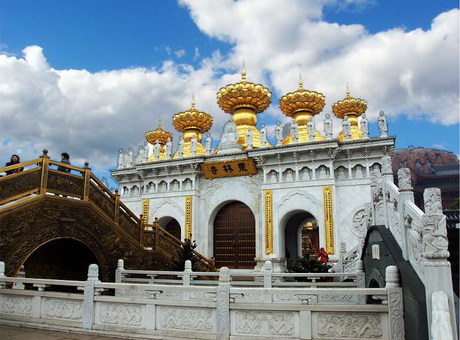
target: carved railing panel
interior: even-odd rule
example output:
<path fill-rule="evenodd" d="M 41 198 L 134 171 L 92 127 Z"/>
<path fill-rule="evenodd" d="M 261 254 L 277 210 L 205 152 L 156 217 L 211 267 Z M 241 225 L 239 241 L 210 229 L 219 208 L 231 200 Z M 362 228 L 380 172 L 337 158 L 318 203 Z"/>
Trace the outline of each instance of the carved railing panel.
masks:
<path fill-rule="evenodd" d="M 105 193 L 95 184 L 91 182 L 90 184 L 89 191 L 89 199 L 93 202 L 109 216 L 113 219 L 115 218 L 115 199 L 109 196 Z"/>
<path fill-rule="evenodd" d="M 48 173 L 47 190 L 49 192 L 61 194 L 76 197 L 82 198 L 84 190 L 84 178 L 82 177 L 50 169 Z"/>
<path fill-rule="evenodd" d="M 122 229 L 137 240 L 139 240 L 139 230 L 140 226 L 139 225 L 134 223 L 132 219 L 125 212 L 121 212 L 119 216 L 119 225 L 121 229 Z"/>
<path fill-rule="evenodd" d="M 7 176 L 0 178 L 0 204 L 15 199 L 19 198 L 25 194 L 29 193 L 34 190 L 38 191 L 40 186 L 41 170 L 39 167 L 34 169 L 25 171 L 18 174 Z"/>

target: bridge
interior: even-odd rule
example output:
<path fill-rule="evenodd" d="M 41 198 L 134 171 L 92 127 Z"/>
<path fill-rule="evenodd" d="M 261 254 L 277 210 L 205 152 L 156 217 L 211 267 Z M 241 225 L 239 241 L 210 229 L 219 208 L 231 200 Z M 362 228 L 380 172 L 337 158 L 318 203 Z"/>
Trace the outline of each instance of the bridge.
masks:
<path fill-rule="evenodd" d="M 134 268 L 143 269 L 165 269 L 182 248 L 182 242 L 162 228 L 158 223 L 146 224 L 142 218 L 135 215 L 121 202 L 118 194 L 110 191 L 91 171 L 86 162 L 84 169 L 50 160 L 45 149 L 43 155 L 37 159 L 0 169 L 11 174 L 0 178 L 0 257 L 6 264 L 8 276 L 15 276 L 24 264 L 29 277 L 53 278 L 78 280 L 86 278 L 87 266 L 94 262 L 99 265 L 101 278 L 105 281 L 113 280 L 117 259 L 122 258 Z M 197 253 L 199 265 L 208 270 L 212 268 L 212 261 Z M 64 167 L 67 171 L 57 171 L 56 166 Z"/>

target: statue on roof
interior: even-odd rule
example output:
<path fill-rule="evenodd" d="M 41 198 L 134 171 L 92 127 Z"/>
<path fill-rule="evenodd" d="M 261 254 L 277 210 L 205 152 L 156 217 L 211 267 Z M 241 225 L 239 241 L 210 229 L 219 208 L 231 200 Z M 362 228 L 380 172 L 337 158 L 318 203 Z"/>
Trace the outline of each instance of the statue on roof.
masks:
<path fill-rule="evenodd" d="M 348 119 L 348 116 L 346 116 L 343 118 L 342 125 L 343 131 L 345 139 L 346 140 L 350 140 L 351 138 L 351 128 L 350 123 Z"/>
<path fill-rule="evenodd" d="M 314 141 L 315 137 L 315 126 L 314 121 L 312 117 L 309 117 L 307 125 L 308 140 L 310 141 Z"/>
<path fill-rule="evenodd" d="M 206 134 L 205 147 L 205 153 L 206 155 L 210 155 L 212 151 L 212 145 L 211 147 L 212 141 L 212 139 L 209 133 Z"/>
<path fill-rule="evenodd" d="M 253 133 L 251 128 L 249 126 L 247 129 L 246 135 L 246 139 L 247 149 L 252 149 L 253 147 Z"/>
<path fill-rule="evenodd" d="M 265 147 L 267 142 L 267 130 L 264 124 L 262 124 L 260 131 L 260 133 L 261 147 Z"/>
<path fill-rule="evenodd" d="M 177 153 L 179 158 L 182 158 L 184 154 L 184 142 L 183 138 L 180 138 L 179 141 L 178 145 L 178 149 Z"/>
<path fill-rule="evenodd" d="M 123 149 L 119 149 L 118 159 L 117 166 L 118 164 L 117 169 L 120 169 L 125 167 L 125 165 L 124 158 L 125 160 Z"/>
<path fill-rule="evenodd" d="M 160 156 L 161 146 L 158 140 L 156 140 L 154 145 L 154 149 L 153 151 L 154 155 L 154 159 L 157 160 L 158 160 Z"/>
<path fill-rule="evenodd" d="M 385 116 L 384 111 L 380 111 L 378 121 L 378 125 L 380 133 L 380 137 L 388 137 L 388 130 L 387 121 Z"/>
<path fill-rule="evenodd" d="M 367 139 L 368 137 L 369 139 L 368 132 L 368 121 L 365 113 L 363 114 L 362 114 L 360 122 L 360 129 L 362 133 L 363 138 Z"/>
<path fill-rule="evenodd" d="M 283 140 L 282 133 L 282 127 L 280 122 L 278 121 L 276 126 L 275 129 L 275 133 L 276 145 L 281 145 Z"/>
<path fill-rule="evenodd" d="M 291 125 L 290 130 L 290 131 L 292 143 L 298 143 L 298 125 L 296 121 L 294 119 Z"/>
<path fill-rule="evenodd" d="M 138 164 L 143 163 L 145 157 L 144 156 L 144 150 L 143 145 L 139 145 L 138 148 L 138 152 L 137 154 L 135 163 Z"/>
<path fill-rule="evenodd" d="M 324 130 L 325 135 L 326 139 L 332 139 L 333 128 L 332 124 L 332 120 L 329 113 L 328 112 L 325 116 L 325 119 L 323 124 Z"/>
<path fill-rule="evenodd" d="M 197 150 L 197 139 L 196 135 L 193 135 L 190 142 L 190 148 L 191 154 L 192 156 L 196 156 Z"/>
<path fill-rule="evenodd" d="M 167 141 L 165 145 L 165 153 L 166 159 L 170 159 L 171 158 L 172 148 L 172 142 L 170 136 L 169 138 L 168 136 Z"/>
<path fill-rule="evenodd" d="M 223 133 L 222 133 L 220 142 L 217 148 L 218 150 L 217 154 L 225 154 L 237 152 L 240 152 L 242 148 L 240 144 L 237 143 L 239 137 L 236 125 L 231 119 L 225 124 Z"/>

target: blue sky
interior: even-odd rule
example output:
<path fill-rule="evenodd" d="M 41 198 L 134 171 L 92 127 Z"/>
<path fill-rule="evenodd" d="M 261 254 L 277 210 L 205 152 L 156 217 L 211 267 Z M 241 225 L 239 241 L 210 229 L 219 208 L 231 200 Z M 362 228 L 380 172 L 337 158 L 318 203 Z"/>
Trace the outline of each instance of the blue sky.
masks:
<path fill-rule="evenodd" d="M 458 2 L 449 0 L 430 1 L 426 0 L 285 0 L 184 0 L 178 1 L 128 0 L 0 0 L 0 139 L 2 147 L 0 162 L 6 162 L 12 153 L 18 153 L 27 159 L 33 158 L 44 146 L 56 157 L 63 151 L 68 151 L 77 165 L 87 159 L 102 174 L 115 165 L 117 150 L 142 143 L 144 133 L 154 128 L 159 119 L 172 132 L 171 115 L 189 107 L 191 96 L 195 92 L 198 108 L 214 115 L 213 138 L 217 140 L 227 116 L 215 104 L 215 94 L 220 87 L 238 80 L 241 64 L 245 62 L 249 80 L 262 83 L 273 92 L 272 106 L 258 120 L 272 127 L 278 120 L 285 121 L 277 106 L 279 96 L 296 89 L 298 76 L 302 72 L 306 88 L 324 93 L 328 101 L 322 114 L 317 117 L 319 125 L 333 103 L 344 97 L 346 83 L 350 84 L 351 94 L 367 100 L 372 135 L 377 136 L 375 120 L 379 111 L 384 110 L 388 116 L 390 133 L 397 136 L 397 147 L 402 148 L 409 145 L 446 149 L 459 155 L 458 82 Z"/>

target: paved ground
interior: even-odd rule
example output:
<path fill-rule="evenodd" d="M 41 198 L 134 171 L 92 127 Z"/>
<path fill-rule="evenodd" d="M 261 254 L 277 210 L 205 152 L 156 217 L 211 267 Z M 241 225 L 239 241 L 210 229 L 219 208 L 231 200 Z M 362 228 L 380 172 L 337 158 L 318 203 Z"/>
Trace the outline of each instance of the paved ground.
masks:
<path fill-rule="evenodd" d="M 29 328 L 17 326 L 9 326 L 0 324 L 0 339 L 3 340 L 120 340 L 121 338 L 106 337 L 87 334 L 64 332 L 51 331 Z M 137 339 L 141 340 L 140 338 Z"/>

